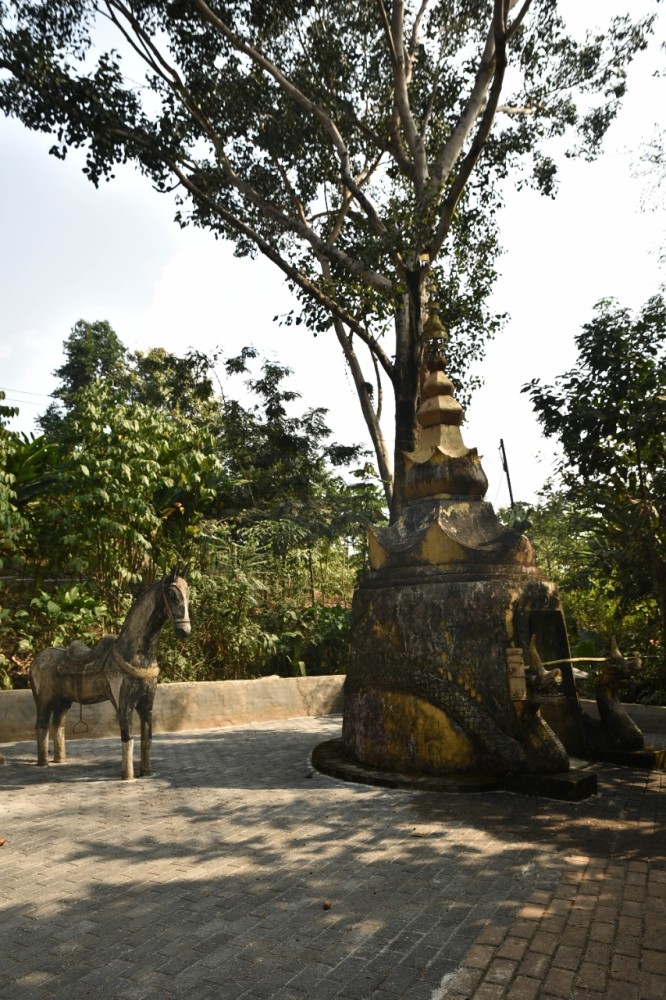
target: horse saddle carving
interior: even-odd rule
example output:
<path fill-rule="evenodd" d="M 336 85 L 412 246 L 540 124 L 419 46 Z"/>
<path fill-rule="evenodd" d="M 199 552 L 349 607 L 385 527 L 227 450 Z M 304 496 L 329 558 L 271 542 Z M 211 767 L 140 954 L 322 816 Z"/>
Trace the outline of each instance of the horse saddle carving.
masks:
<path fill-rule="evenodd" d="M 82 641 L 78 640 L 73 641 L 63 652 L 63 656 L 56 667 L 56 673 L 62 675 L 80 675 L 90 673 L 100 672 L 104 670 L 108 657 L 116 641 L 116 637 L 109 635 L 104 637 L 92 648 Z"/>

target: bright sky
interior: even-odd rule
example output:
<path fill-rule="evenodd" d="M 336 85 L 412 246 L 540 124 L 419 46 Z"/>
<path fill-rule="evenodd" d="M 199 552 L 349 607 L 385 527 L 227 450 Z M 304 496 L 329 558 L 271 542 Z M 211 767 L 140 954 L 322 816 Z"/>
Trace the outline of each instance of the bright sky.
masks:
<path fill-rule="evenodd" d="M 327 406 L 335 438 L 343 443 L 368 440 L 353 389 L 334 336 L 314 338 L 300 327 L 281 327 L 272 320 L 294 305 L 276 269 L 266 261 L 235 260 L 229 245 L 214 240 L 208 233 L 176 227 L 171 203 L 129 168 L 97 191 L 83 176 L 75 156 L 63 163 L 46 154 L 52 140 L 28 132 L 16 122 L 0 119 L 0 299 L 3 308 L 0 335 L 0 387 L 22 411 L 12 426 L 30 431 L 34 417 L 45 409 L 55 384 L 52 373 L 62 362 L 61 344 L 77 320 L 108 320 L 126 346 L 133 350 L 159 346 L 181 354 L 191 347 L 205 351 L 221 346 L 226 357 L 250 343 L 294 369 L 293 386 L 301 392 L 303 405 Z M 466 444 L 478 447 L 490 484 L 488 499 L 499 506 L 509 504 L 498 453 L 500 437 L 505 441 L 515 498 L 531 502 L 549 474 L 555 446 L 542 438 L 522 385 L 535 377 L 549 382 L 575 361 L 573 339 L 599 299 L 612 296 L 629 308 L 638 308 L 664 284 L 658 254 L 666 239 L 663 205 L 648 213 L 640 210 L 643 182 L 633 176 L 640 146 L 666 128 L 666 87 L 663 49 L 665 17 L 662 10 L 660 34 L 633 67 L 623 112 L 607 138 L 603 157 L 594 164 L 570 161 L 561 164 L 559 196 L 553 202 L 527 191 L 509 192 L 500 223 L 504 254 L 493 304 L 511 315 L 504 331 L 489 348 L 482 368 L 485 384 L 472 400 L 463 433 Z M 653 10 L 655 0 L 565 0 L 560 7 L 576 24 L 602 25 L 614 13 Z"/>

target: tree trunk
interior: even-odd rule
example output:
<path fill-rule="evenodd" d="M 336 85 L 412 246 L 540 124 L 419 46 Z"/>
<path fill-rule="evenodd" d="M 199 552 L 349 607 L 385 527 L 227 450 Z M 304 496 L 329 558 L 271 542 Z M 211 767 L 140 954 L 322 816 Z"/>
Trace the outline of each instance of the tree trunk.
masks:
<path fill-rule="evenodd" d="M 361 408 L 374 448 L 380 478 L 382 482 L 386 499 L 387 505 L 391 506 L 393 493 L 393 471 L 388 447 L 380 426 L 379 420 L 368 391 L 368 387 L 351 342 L 351 338 L 346 333 L 341 323 L 336 321 L 334 327 L 355 385 Z"/>
<path fill-rule="evenodd" d="M 405 504 L 404 490 L 405 452 L 414 451 L 418 438 L 418 427 L 416 415 L 419 403 L 420 379 L 422 360 L 422 333 L 425 310 L 426 284 L 423 271 L 406 271 L 405 278 L 406 290 L 395 316 L 396 350 L 394 387 L 395 397 L 395 438 L 393 498 L 390 513 L 391 524 L 397 520 Z"/>

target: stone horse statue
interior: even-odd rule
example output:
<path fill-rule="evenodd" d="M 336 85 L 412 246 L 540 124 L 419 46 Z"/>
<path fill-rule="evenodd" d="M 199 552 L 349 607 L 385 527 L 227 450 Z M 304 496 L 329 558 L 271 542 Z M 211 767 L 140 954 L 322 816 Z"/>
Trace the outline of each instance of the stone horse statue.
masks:
<path fill-rule="evenodd" d="M 150 753 L 152 737 L 152 709 L 159 671 L 156 659 L 156 647 L 162 627 L 169 619 L 178 638 L 186 638 L 191 630 L 188 606 L 187 566 L 181 572 L 176 568 L 144 591 L 131 607 L 118 636 L 106 635 L 92 648 L 77 640 L 66 649 L 51 647 L 39 652 L 33 660 L 30 670 L 30 682 L 36 705 L 36 722 L 38 765 L 48 765 L 49 723 L 54 745 L 54 763 L 65 762 L 65 715 L 73 703 L 88 704 L 111 701 L 117 713 L 122 743 L 122 780 L 134 778 L 132 716 L 135 708 L 141 721 L 141 753 L 140 776 L 151 774 Z"/>

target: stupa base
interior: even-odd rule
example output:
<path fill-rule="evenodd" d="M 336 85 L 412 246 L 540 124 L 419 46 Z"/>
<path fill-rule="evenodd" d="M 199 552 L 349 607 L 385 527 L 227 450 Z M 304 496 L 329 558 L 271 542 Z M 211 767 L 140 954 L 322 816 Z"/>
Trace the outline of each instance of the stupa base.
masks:
<path fill-rule="evenodd" d="M 315 747 L 312 756 L 313 767 L 318 771 L 331 777 L 350 782 L 392 788 L 443 793 L 472 793 L 504 791 L 531 796 L 537 796 L 565 801 L 581 801 L 597 794 L 597 777 L 586 762 L 572 761 L 570 770 L 561 773 L 539 774 L 498 774 L 478 772 L 448 772 L 441 774 L 414 774 L 385 770 L 358 762 L 345 752 L 341 739 L 327 740 Z"/>
<path fill-rule="evenodd" d="M 592 748 L 589 752 L 590 759 L 619 766 L 649 771 L 666 769 L 666 748 L 647 746 L 639 750 L 605 749 Z"/>

